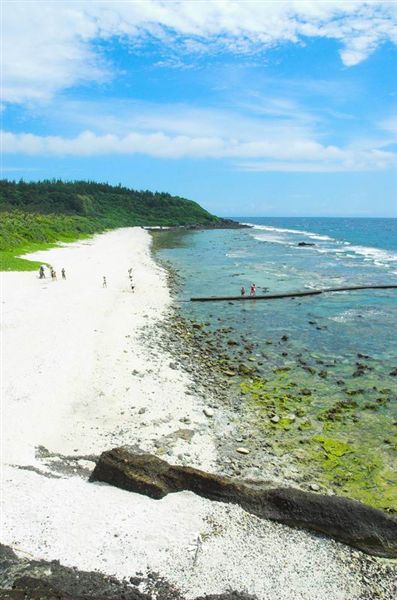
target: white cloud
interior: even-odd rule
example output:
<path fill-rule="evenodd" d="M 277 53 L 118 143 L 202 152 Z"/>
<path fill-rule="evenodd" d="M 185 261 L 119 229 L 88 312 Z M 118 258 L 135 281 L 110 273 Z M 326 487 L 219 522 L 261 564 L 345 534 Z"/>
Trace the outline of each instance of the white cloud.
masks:
<path fill-rule="evenodd" d="M 381 128 L 388 132 L 392 137 L 392 141 L 393 143 L 397 143 L 397 115 L 387 118 L 379 124 Z"/>
<path fill-rule="evenodd" d="M 164 62 L 172 60 L 176 66 L 179 58 L 174 55 L 178 50 L 194 54 L 215 51 L 222 48 L 234 53 L 257 52 L 287 41 L 298 43 L 308 37 L 323 37 L 338 40 L 341 44 L 341 58 L 345 65 L 352 66 L 362 61 L 382 43 L 387 40 L 397 45 L 397 3 L 382 1 L 347 1 L 287 0 L 283 2 L 260 2 L 252 0 L 193 1 L 137 0 L 133 2 L 87 0 L 70 2 L 60 0 L 22 1 L 3 3 L 3 99 L 10 102 L 46 101 L 59 91 L 80 82 L 103 81 L 112 76 L 111 66 L 104 63 L 95 42 L 116 37 L 137 45 L 148 36 L 158 39 L 164 48 L 173 48 L 171 58 L 165 54 Z"/>
<path fill-rule="evenodd" d="M 318 120 L 295 103 L 278 98 L 261 98 L 254 104 L 225 109 L 204 106 L 198 107 L 183 103 L 160 103 L 143 101 L 114 99 L 108 98 L 104 101 L 81 101 L 59 100 L 51 106 L 35 110 L 35 114 L 58 126 L 60 113 L 65 127 L 81 130 L 89 130 L 102 134 L 111 132 L 121 137 L 131 130 L 146 133 L 161 131 L 171 136 L 184 135 L 191 137 L 210 137 L 235 138 L 245 141 L 255 141 L 272 138 L 292 138 L 313 137 L 312 129 Z"/>
<path fill-rule="evenodd" d="M 58 13 L 56 3 L 46 3 L 15 2 L 3 5 L 2 43 L 2 93 L 4 101 L 15 102 L 42 100 L 48 99 L 60 89 L 70 86 L 79 81 L 88 81 L 99 80 L 105 76 L 105 70 L 98 57 L 87 43 L 97 35 L 95 25 L 78 12 L 61 5 Z"/>
<path fill-rule="evenodd" d="M 302 171 L 346 171 L 379 170 L 397 167 L 397 154 L 376 149 L 342 148 L 330 145 L 326 146 L 310 139 L 285 137 L 275 137 L 261 140 L 247 141 L 231 138 L 208 136 L 168 135 L 162 132 L 145 133 L 133 131 L 123 136 L 111 134 L 98 135 L 90 131 L 86 131 L 73 138 L 66 138 L 58 136 L 40 136 L 27 133 L 18 134 L 7 132 L 2 133 L 3 152 L 13 154 L 63 156 L 67 155 L 80 156 L 114 155 L 121 154 L 128 155 L 141 154 L 157 158 L 168 159 L 188 158 L 193 159 L 231 159 L 239 161 L 241 169 L 255 171 L 263 170 Z"/>

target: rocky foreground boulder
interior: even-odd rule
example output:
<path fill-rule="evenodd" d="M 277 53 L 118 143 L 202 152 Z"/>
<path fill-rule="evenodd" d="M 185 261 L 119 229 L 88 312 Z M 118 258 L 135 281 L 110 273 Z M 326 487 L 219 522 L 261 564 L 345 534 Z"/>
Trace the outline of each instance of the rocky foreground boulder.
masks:
<path fill-rule="evenodd" d="M 312 493 L 293 488 L 269 488 L 269 485 L 261 482 L 241 481 L 215 475 L 190 467 L 172 465 L 150 454 L 134 454 L 123 448 L 116 448 L 102 453 L 91 476 L 90 481 L 101 481 L 129 491 L 146 495 L 154 499 L 160 499 L 168 494 L 188 490 L 208 499 L 240 505 L 246 511 L 259 517 L 276 521 L 290 526 L 308 529 L 328 536 L 373 555 L 391 558 L 397 558 L 397 521 L 384 513 L 356 501 L 346 498 Z"/>
<path fill-rule="evenodd" d="M 128 580 L 120 581 L 113 577 L 102 574 L 96 571 L 82 571 L 61 565 L 57 560 L 50 561 L 36 560 L 18 557 L 11 548 L 0 544 L 0 599 L 5 600 L 185 600 L 184 596 L 174 587 L 158 574 L 149 573 L 144 577 L 132 577 Z M 194 600 L 254 600 L 256 598 L 243 592 L 230 591 L 219 595 L 206 595 Z M 141 584 L 148 590 L 145 594 L 137 588 Z"/>

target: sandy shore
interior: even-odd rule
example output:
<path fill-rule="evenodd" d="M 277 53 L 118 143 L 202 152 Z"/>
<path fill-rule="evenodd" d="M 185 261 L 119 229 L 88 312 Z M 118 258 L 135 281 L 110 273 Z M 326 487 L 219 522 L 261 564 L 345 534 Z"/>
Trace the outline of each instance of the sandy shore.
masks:
<path fill-rule="evenodd" d="M 203 398 L 192 393 L 190 375 L 175 368 L 173 357 L 145 340 L 145 332 L 166 317 L 172 302 L 166 282 L 166 275 L 150 256 L 150 234 L 138 228 L 128 228 L 97 236 L 89 240 L 34 254 L 34 259 L 52 264 L 58 272 L 58 281 L 39 280 L 35 273 L 4 273 L 2 307 L 3 372 L 2 421 L 2 541 L 22 554 L 48 560 L 58 559 L 64 565 L 128 578 L 138 573 L 157 572 L 177 587 L 187 598 L 231 589 L 255 594 L 259 599 L 352 600 L 363 598 L 360 570 L 352 567 L 361 555 L 333 541 L 258 519 L 236 507 L 208 501 L 188 492 L 171 495 L 159 501 L 86 480 L 96 457 L 104 450 L 123 444 L 154 453 L 173 463 L 184 462 L 210 471 L 215 469 L 216 451 L 215 437 L 222 434 L 203 413 Z M 136 293 L 129 289 L 128 269 L 132 267 Z M 62 266 L 66 271 L 67 281 L 59 280 Z M 195 560 L 198 535 L 203 540 Z M 102 288 L 102 276 L 107 276 L 108 288 Z"/>

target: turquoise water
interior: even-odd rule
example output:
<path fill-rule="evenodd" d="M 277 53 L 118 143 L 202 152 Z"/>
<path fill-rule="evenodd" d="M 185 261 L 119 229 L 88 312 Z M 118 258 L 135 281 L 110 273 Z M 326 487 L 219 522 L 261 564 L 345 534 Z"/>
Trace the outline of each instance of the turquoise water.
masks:
<path fill-rule="evenodd" d="M 397 378 L 394 374 L 397 364 L 397 290 L 370 290 L 302 298 L 269 301 L 202 303 L 181 302 L 178 306 L 184 316 L 207 324 L 208 329 L 231 328 L 236 339 L 241 334 L 256 344 L 252 360 L 256 360 L 260 375 L 253 380 L 236 377 L 236 385 L 243 385 L 246 393 L 247 420 L 253 428 L 260 411 L 268 418 L 271 409 L 281 415 L 282 437 L 275 426 L 265 428 L 266 439 L 275 439 L 282 452 L 292 452 L 298 443 L 307 450 L 307 466 L 317 478 L 336 490 L 388 510 L 397 510 Z M 158 256 L 170 262 L 180 275 L 178 301 L 202 295 L 237 295 L 242 285 L 248 288 L 254 281 L 258 293 L 365 284 L 397 283 L 397 219 L 242 218 L 238 221 L 250 224 L 250 228 L 237 230 L 183 231 L 157 234 Z M 288 411 L 300 416 L 292 424 L 287 421 Z M 298 247 L 301 241 L 316 244 L 309 247 Z M 310 390 L 310 395 L 300 395 L 300 389 Z"/>
<path fill-rule="evenodd" d="M 250 223 L 253 227 L 241 230 L 226 230 L 170 233 L 164 241 L 170 247 L 161 249 L 160 256 L 170 261 L 184 278 L 178 298 L 185 299 L 191 296 L 208 295 L 238 294 L 242 285 L 249 289 L 250 283 L 256 282 L 258 293 L 269 291 L 283 291 L 371 283 L 397 283 L 397 219 L 323 219 L 239 218 L 240 222 Z M 191 304 L 182 307 L 188 315 L 203 320 L 219 317 L 229 325 L 243 330 L 260 343 L 270 337 L 288 332 L 299 345 L 305 345 L 316 351 L 337 353 L 346 358 L 356 353 L 372 354 L 391 363 L 397 360 L 397 292 L 390 290 L 343 293 L 297 300 L 280 300 L 269 302 L 222 304 Z M 316 244 L 312 247 L 297 247 L 300 241 Z M 308 321 L 314 321 L 327 330 L 318 330 Z"/>

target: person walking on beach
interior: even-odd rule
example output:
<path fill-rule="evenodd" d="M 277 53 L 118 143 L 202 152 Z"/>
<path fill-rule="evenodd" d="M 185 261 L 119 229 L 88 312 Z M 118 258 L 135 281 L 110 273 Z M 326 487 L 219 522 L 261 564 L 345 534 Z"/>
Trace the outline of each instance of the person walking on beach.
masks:
<path fill-rule="evenodd" d="M 41 264 L 39 271 L 39 278 L 41 279 L 45 278 L 44 266 L 42 265 Z"/>
<path fill-rule="evenodd" d="M 255 296 L 256 294 L 256 284 L 254 283 L 253 282 L 250 288 L 250 296 Z"/>
<path fill-rule="evenodd" d="M 107 281 L 105 276 L 103 276 L 103 282 L 102 287 L 105 288 L 107 287 Z"/>
<path fill-rule="evenodd" d="M 56 272 L 52 267 L 51 270 L 51 277 L 54 282 L 57 278 Z"/>
<path fill-rule="evenodd" d="M 66 280 L 66 275 L 65 270 L 63 267 L 61 271 L 62 277 L 62 279 Z"/>
<path fill-rule="evenodd" d="M 245 296 L 246 292 L 244 285 L 243 287 L 242 285 L 241 290 L 241 296 Z"/>

